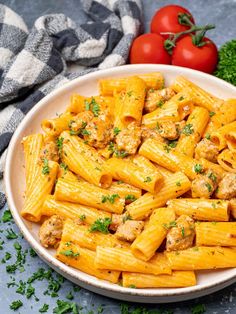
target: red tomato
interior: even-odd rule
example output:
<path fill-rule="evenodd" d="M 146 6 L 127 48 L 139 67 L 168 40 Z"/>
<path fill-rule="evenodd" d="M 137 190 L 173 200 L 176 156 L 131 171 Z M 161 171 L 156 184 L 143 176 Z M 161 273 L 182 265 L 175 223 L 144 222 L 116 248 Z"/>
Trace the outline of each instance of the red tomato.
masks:
<path fill-rule="evenodd" d="M 179 39 L 176 46 L 173 50 L 172 59 L 172 64 L 180 66 L 194 69 L 208 73 L 212 73 L 215 69 L 217 64 L 218 56 L 217 47 L 212 41 L 205 37 L 203 39 L 204 42 L 208 42 L 204 46 L 200 47 L 196 46 L 192 43 L 192 38 L 189 34 L 184 37 Z"/>
<path fill-rule="evenodd" d="M 171 58 L 167 51 L 165 50 L 164 45 L 164 38 L 161 36 L 157 34 L 147 33 L 149 34 L 144 34 L 136 38 L 133 43 L 131 47 L 130 54 L 130 63 L 134 64 L 139 63 L 151 63 L 170 64 L 171 62 Z"/>
<path fill-rule="evenodd" d="M 158 10 L 153 17 L 151 23 L 151 32 L 161 34 L 164 38 L 168 38 L 169 35 L 162 35 L 161 33 L 169 32 L 174 33 L 178 33 L 186 30 L 190 28 L 190 26 L 181 25 L 178 20 L 178 14 L 181 13 L 186 13 L 192 17 L 190 19 L 193 24 L 194 20 L 190 12 L 186 9 L 180 6 L 176 5 L 167 5 Z"/>

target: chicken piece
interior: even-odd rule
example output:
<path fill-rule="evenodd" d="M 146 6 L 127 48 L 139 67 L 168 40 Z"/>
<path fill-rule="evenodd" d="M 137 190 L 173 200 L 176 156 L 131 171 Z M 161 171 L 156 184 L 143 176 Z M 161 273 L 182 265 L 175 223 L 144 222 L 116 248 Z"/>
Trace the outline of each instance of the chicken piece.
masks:
<path fill-rule="evenodd" d="M 55 142 L 54 141 L 51 141 L 47 142 L 41 151 L 40 156 L 40 160 L 47 159 L 47 160 L 51 160 L 57 162 L 59 161 L 59 157 L 58 148 Z"/>
<path fill-rule="evenodd" d="M 116 137 L 116 139 L 117 149 L 120 151 L 124 151 L 128 153 L 129 154 L 135 154 L 139 145 L 140 145 L 141 141 L 141 128 L 135 124 L 135 122 L 128 124 L 128 127 L 122 130 L 121 131 Z"/>
<path fill-rule="evenodd" d="M 175 94 L 174 90 L 170 88 L 163 88 L 165 89 L 157 90 L 149 89 L 147 92 L 146 101 L 145 99 L 144 109 L 146 113 L 151 112 L 162 106 L 164 103 L 165 102 L 174 96 Z"/>
<path fill-rule="evenodd" d="M 227 173 L 219 183 L 216 193 L 216 197 L 222 199 L 228 199 L 235 198 L 236 196 L 236 174 L 232 173 Z"/>
<path fill-rule="evenodd" d="M 166 141 L 162 138 L 160 134 L 156 129 L 152 129 L 144 126 L 141 126 L 141 135 L 142 141 L 143 143 L 146 139 L 151 138 L 155 139 L 160 142 L 163 143 Z"/>
<path fill-rule="evenodd" d="M 212 162 L 216 163 L 217 161 L 217 157 L 219 153 L 218 147 L 212 142 L 209 140 L 205 138 L 204 137 L 197 145 L 195 151 L 195 158 L 197 159 L 204 158 Z"/>
<path fill-rule="evenodd" d="M 87 125 L 82 133 L 84 137 L 84 138 L 88 143 L 89 145 L 94 147 L 97 148 L 105 148 L 108 143 L 112 140 L 113 136 L 113 132 L 112 125 L 108 117 L 105 121 L 97 117 L 94 117 Z"/>
<path fill-rule="evenodd" d="M 176 221 L 176 226 L 172 227 L 169 232 L 168 231 L 167 238 L 166 247 L 167 251 L 174 251 L 187 249 L 193 245 L 193 241 L 195 236 L 195 232 L 194 221 L 193 219 L 186 215 L 181 215 Z"/>
<path fill-rule="evenodd" d="M 114 231 L 116 231 L 120 224 L 121 225 L 123 223 L 124 219 L 124 215 L 112 214 L 112 221 L 110 225 L 109 226 L 109 230 Z"/>
<path fill-rule="evenodd" d="M 191 191 L 192 189 L 192 197 L 197 198 L 210 198 L 216 188 L 219 181 L 219 178 L 216 173 L 210 169 L 205 172 L 205 173 L 197 175 L 197 176 L 192 182 Z"/>
<path fill-rule="evenodd" d="M 230 200 L 229 205 L 230 211 L 232 215 L 233 218 L 236 219 L 236 198 L 234 198 Z"/>
<path fill-rule="evenodd" d="M 58 245 L 62 235 L 63 223 L 61 217 L 57 215 L 52 215 L 49 219 L 45 220 L 43 224 L 41 226 L 39 232 L 39 238 L 42 245 L 47 248 L 52 247 L 56 248 Z"/>
<path fill-rule="evenodd" d="M 130 242 L 134 241 L 137 236 L 141 233 L 144 227 L 144 223 L 143 221 L 127 220 L 125 222 L 119 225 L 116 231 L 115 236 L 120 240 L 122 240 Z"/>
<path fill-rule="evenodd" d="M 90 111 L 85 111 L 78 113 L 74 118 L 74 119 L 70 121 L 69 126 L 71 131 L 78 132 L 80 130 L 85 128 L 88 123 L 88 122 L 92 120 L 94 116 L 92 112 Z"/>
<path fill-rule="evenodd" d="M 174 140 L 178 138 L 179 137 L 179 133 L 175 123 L 172 121 L 166 121 L 158 124 L 159 130 L 160 135 L 164 138 L 168 139 L 169 140 Z"/>

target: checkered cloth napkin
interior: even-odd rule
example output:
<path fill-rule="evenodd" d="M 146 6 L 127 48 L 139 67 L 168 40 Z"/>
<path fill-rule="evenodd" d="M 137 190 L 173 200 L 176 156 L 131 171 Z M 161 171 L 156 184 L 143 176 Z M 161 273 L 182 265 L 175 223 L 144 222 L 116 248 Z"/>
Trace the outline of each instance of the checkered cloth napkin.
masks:
<path fill-rule="evenodd" d="M 27 113 L 36 103 L 53 90 L 72 79 L 90 72 L 125 64 L 127 60 L 131 43 L 140 31 L 142 15 L 142 7 L 141 0 L 81 0 L 84 10 L 90 18 L 87 23 L 77 26 L 74 21 L 62 14 L 53 14 L 42 16 L 36 20 L 33 29 L 29 32 L 27 27 L 22 18 L 6 6 L 0 4 L 0 156 L 0 209 L 5 203 L 5 197 L 3 191 L 2 182 L 6 149 L 16 128 Z M 83 66 L 83 70 L 71 73 L 67 64 L 74 63 Z"/>

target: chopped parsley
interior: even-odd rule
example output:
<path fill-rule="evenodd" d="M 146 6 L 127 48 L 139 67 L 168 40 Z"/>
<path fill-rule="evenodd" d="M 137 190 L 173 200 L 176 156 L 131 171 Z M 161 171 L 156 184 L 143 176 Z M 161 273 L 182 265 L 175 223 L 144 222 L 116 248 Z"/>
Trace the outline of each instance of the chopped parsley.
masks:
<path fill-rule="evenodd" d="M 66 296 L 67 299 L 69 300 L 73 300 L 74 299 L 74 295 L 73 297 L 71 290 Z"/>
<path fill-rule="evenodd" d="M 69 250 L 60 251 L 59 253 L 68 257 L 76 257 L 80 255 L 80 253 L 78 252 L 76 253 L 71 250 L 73 249 L 69 249 Z"/>
<path fill-rule="evenodd" d="M 108 150 L 111 151 L 113 153 L 115 149 L 114 147 L 114 143 L 111 141 L 110 143 L 109 141 Z"/>
<path fill-rule="evenodd" d="M 39 310 L 40 313 L 44 313 L 48 311 L 49 307 L 49 305 L 44 303 L 43 305 Z"/>
<path fill-rule="evenodd" d="M 206 133 L 205 138 L 208 140 L 212 139 L 211 138 L 210 134 L 208 133 Z"/>
<path fill-rule="evenodd" d="M 18 235 L 12 230 L 14 229 L 7 229 L 6 231 L 7 233 L 6 238 L 9 239 L 17 239 L 18 237 Z"/>
<path fill-rule="evenodd" d="M 180 187 L 181 186 L 181 182 L 179 181 L 177 181 L 176 184 L 176 186 Z"/>
<path fill-rule="evenodd" d="M 136 286 L 133 284 L 131 284 L 127 287 L 131 288 L 136 289 Z"/>
<path fill-rule="evenodd" d="M 74 130 L 70 130 L 70 135 L 74 136 L 72 135 L 78 135 L 82 132 L 81 131 L 80 129 L 76 131 Z"/>
<path fill-rule="evenodd" d="M 183 131 L 181 132 L 187 136 L 191 135 L 194 131 L 193 126 L 192 124 L 186 124 L 182 130 Z"/>
<path fill-rule="evenodd" d="M 100 107 L 98 103 L 96 102 L 95 98 L 92 97 L 92 98 L 91 102 L 90 102 L 86 100 L 85 101 L 85 109 L 86 111 L 91 110 L 96 118 L 97 117 L 98 117 L 100 111 Z"/>
<path fill-rule="evenodd" d="M 120 184 L 118 185 L 125 183 L 121 180 L 119 180 L 118 179 L 117 184 Z"/>
<path fill-rule="evenodd" d="M 130 194 L 129 194 L 125 196 L 125 200 L 128 201 L 129 200 L 133 202 L 134 201 L 137 199 L 134 195 Z"/>
<path fill-rule="evenodd" d="M 78 310 L 76 303 L 72 302 L 69 302 L 61 300 L 57 300 L 57 308 L 56 306 L 53 310 L 53 314 L 59 314 L 70 313 L 77 314 L 79 313 Z"/>
<path fill-rule="evenodd" d="M 185 237 L 185 228 L 183 226 L 181 229 L 181 233 L 182 237 Z"/>
<path fill-rule="evenodd" d="M 10 306 L 10 310 L 11 309 L 15 311 L 21 307 L 22 305 L 23 307 L 23 304 L 21 300 L 15 300 L 17 301 L 13 301 Z"/>
<path fill-rule="evenodd" d="M 90 135 L 92 133 L 90 131 L 83 129 L 81 132 L 82 135 Z"/>
<path fill-rule="evenodd" d="M 209 112 L 209 116 L 212 117 L 217 113 L 214 112 Z"/>
<path fill-rule="evenodd" d="M 125 223 L 125 221 L 130 220 L 132 220 L 132 217 L 128 214 L 124 214 L 123 219 L 122 217 L 122 222 Z"/>
<path fill-rule="evenodd" d="M 164 102 L 161 100 L 159 100 L 156 105 L 157 107 L 161 108 L 163 106 Z"/>
<path fill-rule="evenodd" d="M 58 150 L 60 156 L 61 156 L 63 147 L 63 143 L 64 139 L 63 137 L 58 137 L 56 141 L 56 143 Z"/>
<path fill-rule="evenodd" d="M 191 314 L 202 314 L 206 312 L 206 310 L 205 305 L 201 304 L 199 304 L 195 305 L 192 309 L 191 307 Z"/>
<path fill-rule="evenodd" d="M 82 221 L 84 221 L 86 219 L 86 215 L 82 214 L 84 215 L 80 215 L 79 219 Z"/>
<path fill-rule="evenodd" d="M 3 223 L 10 222 L 12 219 L 12 215 L 10 211 L 11 210 L 5 210 L 5 211 L 2 217 L 2 221 Z"/>
<path fill-rule="evenodd" d="M 117 194 L 114 194 L 110 195 L 102 195 L 102 203 L 109 202 L 112 204 L 114 204 L 116 198 L 120 198 L 121 197 Z"/>
<path fill-rule="evenodd" d="M 47 175 L 51 172 L 50 171 L 48 159 L 44 158 L 43 161 L 43 163 L 42 174 Z"/>
<path fill-rule="evenodd" d="M 123 158 L 129 155 L 128 154 L 127 152 L 122 150 L 122 151 L 115 150 L 117 151 L 114 152 L 116 157 L 119 158 Z"/>
<path fill-rule="evenodd" d="M 171 149 L 168 145 L 164 145 L 163 147 L 166 152 L 168 153 L 172 150 Z"/>
<path fill-rule="evenodd" d="M 116 136 L 122 131 L 117 127 L 115 127 L 113 130 L 114 135 Z"/>
<path fill-rule="evenodd" d="M 61 163 L 60 164 L 60 168 L 64 169 L 65 173 L 68 169 L 68 165 L 67 165 L 63 162 Z"/>
<path fill-rule="evenodd" d="M 169 229 L 173 228 L 171 227 L 176 227 L 177 225 L 176 221 L 172 221 L 168 224 L 163 224 L 163 227 L 168 230 Z"/>
<path fill-rule="evenodd" d="M 180 101 L 184 100 L 184 96 L 180 96 L 178 99 L 178 101 Z"/>
<path fill-rule="evenodd" d="M 152 181 L 151 177 L 147 176 L 149 177 L 145 177 L 147 178 L 143 181 L 146 183 L 151 182 Z"/>
<path fill-rule="evenodd" d="M 129 91 L 128 93 L 127 91 L 127 96 L 130 97 L 132 96 L 133 92 L 134 91 Z"/>
<path fill-rule="evenodd" d="M 212 186 L 208 183 L 206 183 L 205 186 L 207 187 L 208 191 L 208 192 L 212 192 Z"/>
<path fill-rule="evenodd" d="M 110 218 L 101 218 L 97 219 L 90 227 L 89 230 L 90 232 L 94 232 L 98 231 L 105 234 L 108 234 L 109 232 L 108 228 L 112 221 Z"/>
<path fill-rule="evenodd" d="M 212 172 L 208 175 L 208 179 L 209 177 L 212 181 L 213 182 L 215 183 L 217 180 L 217 176 L 213 173 Z"/>
<path fill-rule="evenodd" d="M 175 140 L 171 141 L 170 142 L 169 140 L 168 147 L 173 148 L 175 148 L 177 145 L 177 141 Z"/>
<path fill-rule="evenodd" d="M 201 164 L 195 164 L 194 167 L 194 172 L 197 173 L 201 173 L 203 170 L 203 168 Z"/>

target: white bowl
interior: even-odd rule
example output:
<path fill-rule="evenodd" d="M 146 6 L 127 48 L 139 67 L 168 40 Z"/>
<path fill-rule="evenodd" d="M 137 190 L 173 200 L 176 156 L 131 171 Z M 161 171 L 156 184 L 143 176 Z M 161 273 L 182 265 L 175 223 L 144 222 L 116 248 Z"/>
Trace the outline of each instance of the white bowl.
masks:
<path fill-rule="evenodd" d="M 21 142 L 23 137 L 32 133 L 40 132 L 40 123 L 43 118 L 52 117 L 64 111 L 69 102 L 70 95 L 75 92 L 85 95 L 95 95 L 98 91 L 98 79 L 102 78 L 124 76 L 159 71 L 164 74 L 167 87 L 172 82 L 177 75 L 183 75 L 208 91 L 221 98 L 236 98 L 236 88 L 233 86 L 217 78 L 201 72 L 179 67 L 163 65 L 145 65 L 128 65 L 95 72 L 76 79 L 66 84 L 41 100 L 26 116 L 15 132 L 11 140 L 8 150 L 5 171 L 5 186 L 8 203 L 14 218 L 25 238 L 38 254 L 48 265 L 68 279 L 85 288 L 94 292 L 117 299 L 146 303 L 161 303 L 181 301 L 193 298 L 208 294 L 228 286 L 236 281 L 236 269 L 230 269 L 214 271 L 204 271 L 198 272 L 198 282 L 196 286 L 192 287 L 168 289 L 139 289 L 125 288 L 96 278 L 66 265 L 54 258 L 54 254 L 53 250 L 47 250 L 41 246 L 38 240 L 38 225 L 27 222 L 19 215 L 23 204 L 23 195 L 25 187 L 24 171 L 23 167 L 24 163 L 23 152 Z"/>

